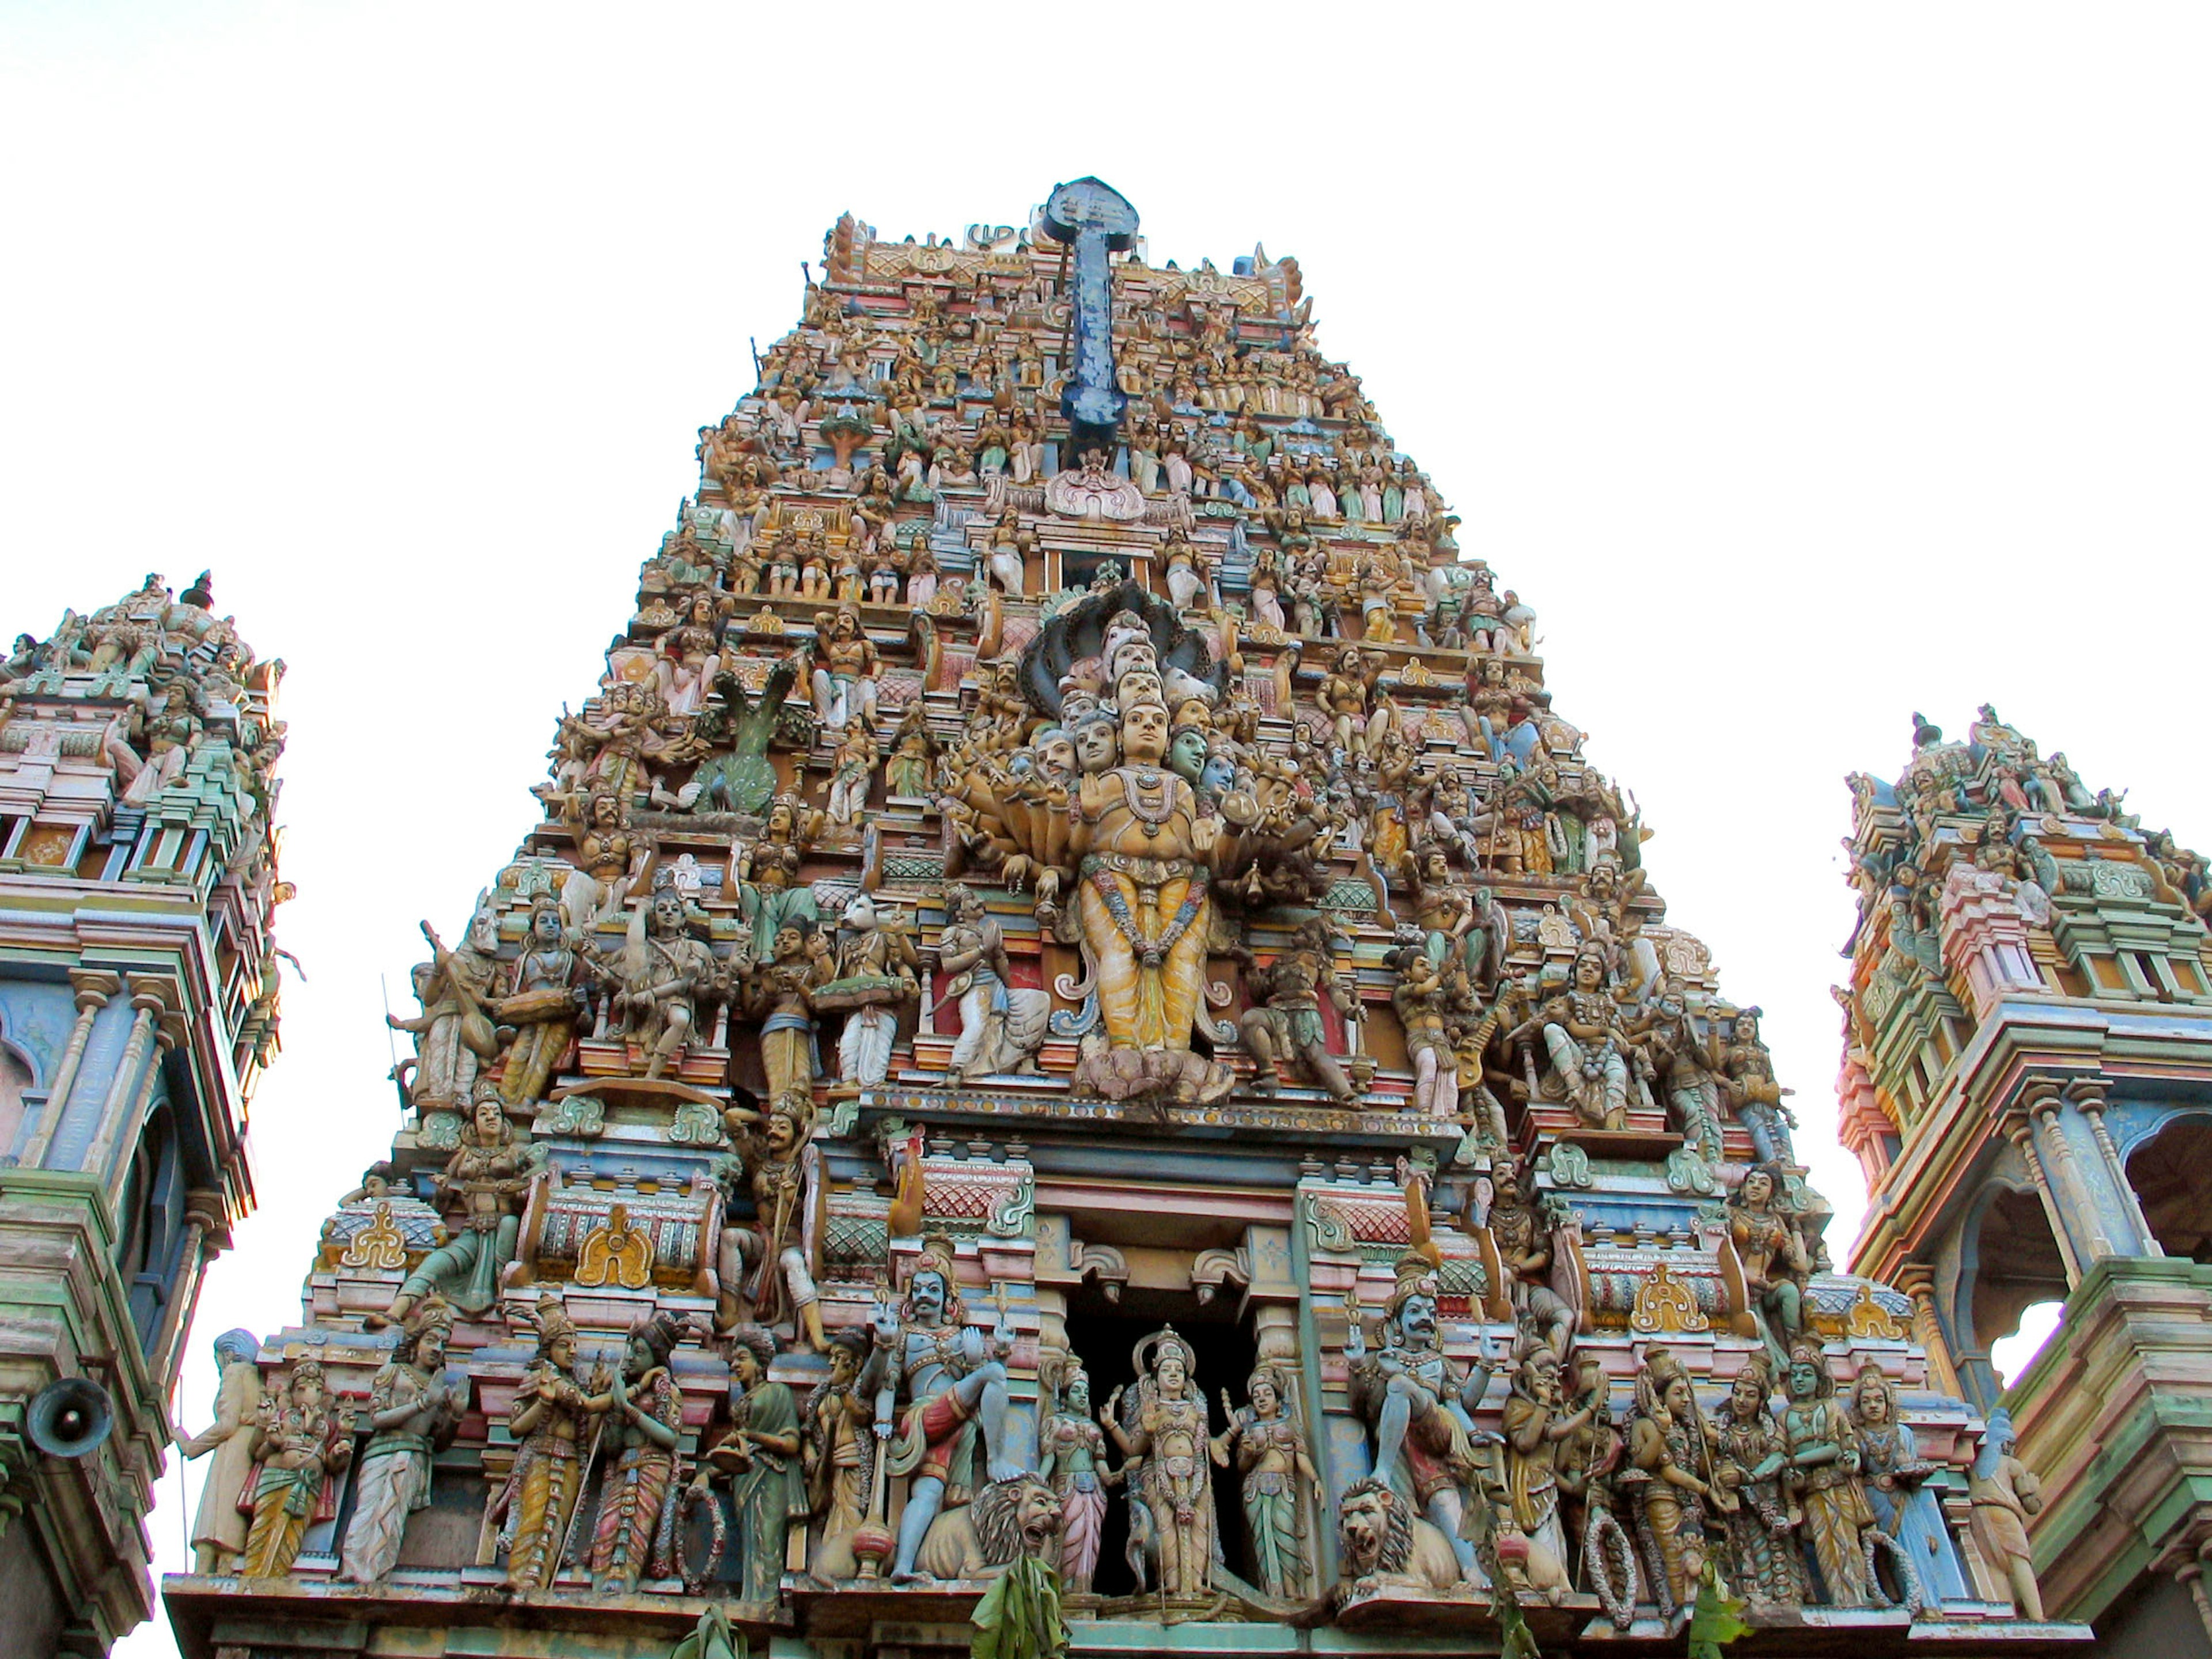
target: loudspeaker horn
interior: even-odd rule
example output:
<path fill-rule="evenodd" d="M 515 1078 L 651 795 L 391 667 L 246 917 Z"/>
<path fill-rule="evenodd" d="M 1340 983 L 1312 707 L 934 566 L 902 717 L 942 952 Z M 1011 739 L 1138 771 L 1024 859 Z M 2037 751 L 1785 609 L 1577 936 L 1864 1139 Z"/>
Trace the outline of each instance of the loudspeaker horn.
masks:
<path fill-rule="evenodd" d="M 25 1425 L 31 1441 L 40 1450 L 55 1456 L 73 1459 L 85 1457 L 102 1444 L 113 1428 L 113 1403 L 106 1389 L 85 1378 L 74 1377 L 58 1380 L 41 1389 L 28 1404 Z"/>

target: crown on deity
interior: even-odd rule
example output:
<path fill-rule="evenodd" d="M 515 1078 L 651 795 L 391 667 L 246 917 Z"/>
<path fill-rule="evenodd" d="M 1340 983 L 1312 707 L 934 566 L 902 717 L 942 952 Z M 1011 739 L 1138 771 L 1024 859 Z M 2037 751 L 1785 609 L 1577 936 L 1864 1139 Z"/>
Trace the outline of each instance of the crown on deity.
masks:
<path fill-rule="evenodd" d="M 538 1298 L 535 1320 L 540 1352 L 547 1352 L 555 1342 L 564 1338 L 573 1340 L 577 1336 L 577 1328 L 559 1297 L 548 1291 Z"/>
<path fill-rule="evenodd" d="M 410 1342 L 434 1328 L 442 1334 L 449 1334 L 457 1319 L 456 1310 L 437 1291 L 432 1290 L 410 1310 L 404 1321 L 403 1330 Z"/>
<path fill-rule="evenodd" d="M 939 1274 L 945 1286 L 945 1316 L 947 1323 L 957 1323 L 965 1316 L 959 1293 L 957 1270 L 957 1247 L 949 1235 L 936 1231 L 925 1237 L 918 1256 L 908 1277 L 909 1304 L 913 1282 L 927 1272 Z"/>
<path fill-rule="evenodd" d="M 1395 1318 L 1407 1301 L 1418 1294 L 1433 1299 L 1439 1292 L 1434 1266 L 1428 1257 L 1417 1252 L 1408 1252 L 1399 1259 L 1395 1270 L 1395 1280 L 1392 1292 L 1385 1305 L 1385 1317 Z"/>

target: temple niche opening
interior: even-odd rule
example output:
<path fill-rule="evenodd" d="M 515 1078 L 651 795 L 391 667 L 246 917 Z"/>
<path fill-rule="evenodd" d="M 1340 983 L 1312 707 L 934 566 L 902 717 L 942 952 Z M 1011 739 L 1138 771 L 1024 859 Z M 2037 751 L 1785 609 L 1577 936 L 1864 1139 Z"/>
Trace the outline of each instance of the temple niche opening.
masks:
<path fill-rule="evenodd" d="M 687 1637 L 789 1653 L 1162 1653 L 1198 1642 L 1225 1652 L 1675 1651 L 1686 1626 L 1741 1618 L 1782 1652 L 1817 1624 L 1821 1651 L 2063 1648 L 2084 1633 L 2042 1623 L 1965 1537 L 1984 1420 L 1931 1357 L 1913 1293 L 1839 1270 L 1754 1002 L 1724 993 L 1705 945 L 1668 915 L 1632 795 L 1595 769 L 1535 646 L 1540 570 L 1504 576 L 1320 335 L 1295 258 L 1153 264 L 1131 204 L 1092 179 L 1060 186 L 1027 226 L 895 240 L 847 215 L 752 387 L 698 436 L 699 484 L 641 566 L 635 604 L 588 696 L 558 720 L 536 815 L 468 915 L 425 921 L 392 1153 L 332 1203 L 294 1325 L 226 1337 L 224 1381 L 267 1401 L 246 1464 L 246 1523 L 167 1591 L 188 1646 L 247 1659 L 387 1626 L 469 1652 L 617 1654 Z"/>

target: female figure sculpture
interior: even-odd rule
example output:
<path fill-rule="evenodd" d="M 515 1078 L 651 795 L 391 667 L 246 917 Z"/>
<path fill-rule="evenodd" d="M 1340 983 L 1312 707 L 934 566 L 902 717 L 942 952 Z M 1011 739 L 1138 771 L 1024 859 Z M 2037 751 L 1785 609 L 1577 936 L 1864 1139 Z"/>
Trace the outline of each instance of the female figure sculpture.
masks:
<path fill-rule="evenodd" d="M 1224 1390 L 1224 1404 L 1231 1420 L 1220 1440 L 1230 1450 L 1241 1474 L 1243 1507 L 1257 1583 L 1273 1598 L 1303 1601 L 1312 1589 L 1313 1565 L 1303 1522 L 1306 1495 L 1319 1487 L 1302 1426 L 1291 1411 L 1281 1370 L 1264 1364 L 1248 1381 L 1249 1406 L 1241 1411 L 1230 1408 Z"/>
<path fill-rule="evenodd" d="M 1936 1493 L 1923 1484 L 1935 1467 L 1919 1458 L 1913 1431 L 1900 1419 L 1896 1384 L 1872 1361 L 1863 1365 L 1849 1395 L 1849 1412 L 1859 1442 L 1862 1480 L 1878 1525 L 1898 1542 L 1930 1603 L 1967 1596 L 1969 1592 L 1957 1562 Z"/>
<path fill-rule="evenodd" d="M 628 1594 L 645 1571 L 673 1479 L 681 1423 L 681 1405 L 668 1364 L 679 1334 L 671 1316 L 656 1313 L 632 1328 L 628 1335 L 623 1367 L 611 1384 L 605 1439 L 612 1460 L 603 1475 L 588 1568 L 600 1593 Z"/>
<path fill-rule="evenodd" d="M 434 1293 L 415 1308 L 391 1359 L 373 1379 L 367 1421 L 371 1433 L 356 1475 L 354 1510 L 341 1549 L 340 1578 L 368 1584 L 385 1578 L 398 1562 L 409 1515 L 428 1506 L 433 1456 L 451 1442 L 466 1396 L 456 1400 L 443 1377 L 447 1346 L 455 1316 L 452 1307 Z"/>
<path fill-rule="evenodd" d="M 1770 1350 L 1784 1361 L 1802 1329 L 1802 1294 L 1810 1264 L 1800 1235 L 1774 1205 L 1780 1188 L 1778 1172 L 1772 1165 L 1760 1165 L 1747 1172 L 1729 1206 L 1729 1231 L 1743 1267 L 1747 1291 Z"/>
<path fill-rule="evenodd" d="M 1089 1379 L 1079 1358 L 1070 1353 L 1061 1364 L 1054 1408 L 1040 1430 L 1040 1476 L 1051 1485 L 1065 1517 L 1058 1544 L 1057 1568 L 1064 1592 L 1082 1596 L 1091 1593 L 1100 1551 L 1101 1532 L 1107 1509 L 1106 1488 L 1121 1481 L 1121 1471 L 1111 1469 L 1105 1434 L 1092 1419 Z"/>
<path fill-rule="evenodd" d="M 1688 1373 L 1671 1352 L 1656 1346 L 1647 1349 L 1637 1379 L 1635 1413 L 1631 1425 L 1629 1454 L 1632 1468 L 1641 1474 L 1638 1528 L 1654 1589 L 1663 1592 L 1662 1606 L 1671 1610 L 1693 1605 L 1705 1568 L 1707 1499 L 1724 1510 L 1733 1500 L 1716 1492 L 1699 1472 L 1705 1465 L 1705 1426 Z"/>
<path fill-rule="evenodd" d="M 1101 1424 L 1125 1458 L 1142 1459 L 1131 1486 L 1132 1532 L 1158 1577 L 1159 1589 L 1169 1597 L 1200 1595 L 1210 1589 L 1216 1528 L 1207 1462 L 1227 1465 L 1226 1447 L 1209 1438 L 1206 1401 L 1194 1378 L 1194 1354 L 1170 1327 L 1141 1340 L 1132 1354 L 1139 1376 L 1136 1396 L 1117 1422 L 1124 1391 L 1117 1388 L 1099 1413 Z"/>
<path fill-rule="evenodd" d="M 757 838 L 733 848 L 732 874 L 738 885 L 739 914 L 748 931 L 751 959 L 764 963 L 773 959 L 776 937 L 786 925 L 800 921 L 819 924 L 819 909 L 811 890 L 798 880 L 805 851 L 819 826 L 821 814 L 805 810 L 797 796 L 787 793 L 777 795 L 769 805 L 765 823 Z"/>
<path fill-rule="evenodd" d="M 767 1379 L 775 1351 L 773 1335 L 757 1325 L 733 1332 L 728 1352 L 731 1376 L 727 1426 L 705 1457 L 693 1486 L 702 1489 L 717 1474 L 728 1478 L 738 1539 L 739 1600 L 753 1604 L 775 1602 L 781 1585 L 789 1525 L 806 1514 L 798 1408 L 789 1386 Z"/>
<path fill-rule="evenodd" d="M 574 1035 L 578 994 L 574 988 L 578 955 L 569 944 L 558 903 L 550 895 L 540 895 L 532 903 L 526 943 L 513 969 L 507 997 L 497 1006 L 501 1023 L 516 1028 L 517 1036 L 508 1050 L 501 1082 L 501 1097 L 512 1105 L 541 1098 Z"/>
<path fill-rule="evenodd" d="M 1754 1352 L 1733 1379 L 1729 1396 L 1711 1431 L 1716 1484 L 1735 1499 L 1735 1507 L 1723 1514 L 1729 1583 L 1753 1603 L 1795 1607 L 1805 1599 L 1802 1568 L 1789 1501 L 1783 1489 L 1783 1478 L 1789 1467 L 1789 1450 L 1768 1402 L 1771 1390 L 1770 1363 L 1764 1352 Z"/>
<path fill-rule="evenodd" d="M 808 1512 L 812 1520 L 814 1554 L 818 1558 L 823 1547 L 850 1535 L 865 1520 L 870 1500 L 874 1443 L 868 1428 L 871 1407 L 854 1385 L 869 1343 L 866 1331 L 847 1328 L 829 1340 L 825 1350 L 830 1374 L 810 1395 L 802 1416 L 802 1469 L 806 1483 Z"/>

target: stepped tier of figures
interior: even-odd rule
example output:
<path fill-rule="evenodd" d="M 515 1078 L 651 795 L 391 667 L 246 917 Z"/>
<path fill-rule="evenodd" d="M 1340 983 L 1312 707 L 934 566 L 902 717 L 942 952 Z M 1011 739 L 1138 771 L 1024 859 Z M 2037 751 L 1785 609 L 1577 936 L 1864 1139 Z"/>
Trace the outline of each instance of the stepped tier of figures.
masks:
<path fill-rule="evenodd" d="M 1930 1385 L 1905 1295 L 1835 1273 L 1754 1008 L 1724 1000 L 1707 949 L 1665 919 L 1632 800 L 1592 767 L 1546 685 L 1532 610 L 1456 543 L 1457 520 L 1316 335 L 1294 260 L 1150 266 L 1126 202 L 1082 180 L 1024 230 L 898 243 L 841 219 L 798 327 L 760 355 L 758 386 L 700 438 L 700 484 L 651 558 L 595 691 L 558 724 L 538 821 L 449 945 L 428 923 L 394 1150 L 329 1218 L 296 1328 L 229 1340 L 197 1577 L 171 1585 L 178 1617 L 203 1620 L 227 1593 L 465 1624 L 492 1591 L 585 1631 L 592 1607 L 848 1641 L 968 1618 L 1046 1651 L 1092 1620 L 1336 1622 L 1344 1631 L 1620 1632 L 1663 1643 L 1694 1608 L 1972 1634 L 2013 1613 L 1968 1525 L 1981 1419 Z"/>

